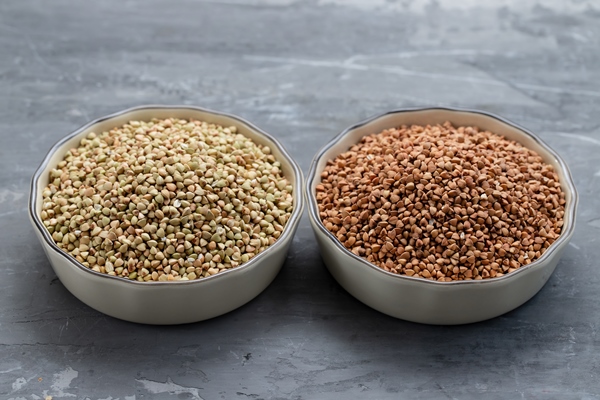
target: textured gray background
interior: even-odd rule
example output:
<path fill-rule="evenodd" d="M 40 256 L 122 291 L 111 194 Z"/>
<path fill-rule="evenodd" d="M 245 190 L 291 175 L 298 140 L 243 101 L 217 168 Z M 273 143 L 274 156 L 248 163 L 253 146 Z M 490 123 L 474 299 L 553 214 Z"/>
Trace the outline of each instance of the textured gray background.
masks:
<path fill-rule="evenodd" d="M 439 0 L 435 1 L 336 0 L 301 2 L 291 0 L 217 1 L 122 0 L 118 1 L 1 0 L 0 15 L 0 399 L 76 398 L 81 399 L 471 399 L 600 399 L 600 199 L 600 4 L 596 2 L 508 0 L 488 2 Z M 30 177 L 49 147 L 64 135 L 91 119 L 132 106 L 149 103 L 194 104 L 239 114 L 278 137 L 306 172 L 313 154 L 341 129 L 372 114 L 399 107 L 445 105 L 477 108 L 497 113 L 533 130 L 560 152 L 570 166 L 581 196 L 577 232 L 552 278 L 539 294 L 521 308 L 488 322 L 456 327 L 425 326 L 396 320 L 365 307 L 340 288 L 324 268 L 306 217 L 302 221 L 285 266 L 272 285 L 251 303 L 225 316 L 197 324 L 169 327 L 135 325 L 102 315 L 77 301 L 57 280 L 27 220 L 26 202 Z"/>

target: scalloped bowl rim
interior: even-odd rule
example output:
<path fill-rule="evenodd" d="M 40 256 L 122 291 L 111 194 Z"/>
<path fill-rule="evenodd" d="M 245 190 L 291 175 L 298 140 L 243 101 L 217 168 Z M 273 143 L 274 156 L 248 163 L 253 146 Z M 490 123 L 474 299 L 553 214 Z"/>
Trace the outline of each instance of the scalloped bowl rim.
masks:
<path fill-rule="evenodd" d="M 287 236 L 293 235 L 303 213 L 304 203 L 302 194 L 303 186 L 303 173 L 296 162 L 277 139 L 243 118 L 233 114 L 209 109 L 203 107 L 187 105 L 156 105 L 152 104 L 133 107 L 95 119 L 63 137 L 49 149 L 40 165 L 36 170 L 31 180 L 29 198 L 28 210 L 35 227 L 40 231 L 45 243 L 56 253 L 61 256 L 72 266 L 102 279 L 106 279 L 132 285 L 139 285 L 145 287 L 184 285 L 205 285 L 229 275 L 240 273 L 257 265 L 266 257 L 270 251 L 285 245 Z M 237 267 L 223 271 L 211 276 L 189 281 L 148 281 L 142 282 L 97 272 L 83 265 L 67 252 L 58 247 L 43 224 L 40 217 L 36 211 L 38 196 L 37 184 L 47 167 L 52 156 L 67 142 L 91 127 L 100 123 L 131 113 L 158 109 L 163 110 L 188 110 L 194 112 L 201 112 L 231 119 L 247 127 L 272 142 L 290 165 L 293 173 L 294 189 L 294 207 L 281 235 L 276 242 L 247 262 Z"/>
<path fill-rule="evenodd" d="M 570 240 L 574 232 L 576 212 L 578 201 L 578 194 L 574 184 L 573 179 L 566 163 L 555 151 L 536 135 L 527 129 L 506 119 L 489 112 L 472 109 L 448 107 L 417 107 L 396 109 L 375 115 L 348 127 L 334 137 L 314 156 L 306 179 L 305 190 L 306 201 L 309 215 L 313 223 L 342 254 L 357 261 L 363 266 L 373 269 L 391 279 L 396 279 L 419 284 L 444 286 L 467 285 L 483 285 L 496 283 L 517 278 L 526 271 L 536 268 L 541 268 L 554 254 L 557 249 Z M 555 158 L 564 175 L 561 185 L 562 189 L 570 191 L 571 199 L 565 207 L 566 222 L 563 226 L 559 238 L 553 242 L 540 258 L 531 263 L 521 267 L 514 271 L 497 278 L 443 282 L 396 274 L 388 272 L 347 250 L 332 233 L 325 228 L 318 214 L 318 207 L 312 188 L 317 175 L 316 167 L 326 152 L 354 130 L 374 122 L 381 118 L 394 114 L 428 111 L 437 111 L 445 111 L 477 114 L 496 120 L 513 128 L 530 137 Z"/>

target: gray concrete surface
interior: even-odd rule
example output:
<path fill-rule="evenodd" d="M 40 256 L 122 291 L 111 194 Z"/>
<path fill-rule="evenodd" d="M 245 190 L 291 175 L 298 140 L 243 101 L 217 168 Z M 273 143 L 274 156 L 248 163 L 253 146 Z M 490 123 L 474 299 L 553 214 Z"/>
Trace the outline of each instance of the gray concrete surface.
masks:
<path fill-rule="evenodd" d="M 78 1 L 2 0 L 0 8 L 0 398 L 9 399 L 181 399 L 600 399 L 600 73 L 600 3 L 593 1 L 441 1 L 326 0 L 306 2 L 287 0 L 172 1 L 164 0 Z M 360 304 L 335 283 L 324 267 L 306 217 L 302 221 L 284 268 L 270 287 L 249 304 L 225 316 L 197 324 L 168 327 L 143 326 L 112 319 L 89 308 L 68 293 L 55 276 L 29 224 L 26 208 L 29 180 L 47 150 L 57 139 L 93 118 L 128 107 L 147 103 L 194 104 L 240 114 L 279 138 L 306 172 L 313 154 L 341 129 L 372 114 L 399 107 L 445 105 L 477 108 L 497 113 L 533 130 L 560 152 L 570 166 L 581 196 L 577 232 L 552 278 L 537 296 L 519 309 L 487 322 L 457 327 L 424 326 L 393 319 Z"/>

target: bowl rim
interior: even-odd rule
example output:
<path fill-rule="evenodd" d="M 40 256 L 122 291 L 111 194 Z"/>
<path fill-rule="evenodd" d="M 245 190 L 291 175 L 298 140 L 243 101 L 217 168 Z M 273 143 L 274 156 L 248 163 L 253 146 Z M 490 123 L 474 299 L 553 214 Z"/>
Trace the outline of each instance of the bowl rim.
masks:
<path fill-rule="evenodd" d="M 192 105 L 169 105 L 150 104 L 132 107 L 97 118 L 83 125 L 60 139 L 48 150 L 41 163 L 34 173 L 30 183 L 30 191 L 28 201 L 28 212 L 33 225 L 39 230 L 46 245 L 74 267 L 99 278 L 118 283 L 137 285 L 141 287 L 187 285 L 198 285 L 207 284 L 231 275 L 242 273 L 258 264 L 271 253 L 282 246 L 294 233 L 303 213 L 304 208 L 303 183 L 303 176 L 302 171 L 297 163 L 278 140 L 252 123 L 243 118 L 233 114 Z M 244 125 L 252 130 L 265 137 L 272 142 L 291 165 L 294 175 L 294 192 L 298 193 L 296 197 L 294 207 L 281 235 L 276 242 L 247 262 L 237 267 L 223 271 L 211 276 L 189 281 L 147 281 L 143 282 L 97 272 L 83 265 L 68 253 L 58 247 L 45 227 L 35 209 L 38 193 L 37 184 L 52 157 L 62 145 L 87 129 L 95 125 L 130 113 L 157 109 L 166 110 L 183 110 L 195 112 L 202 112 L 232 119 L 238 124 Z"/>
<path fill-rule="evenodd" d="M 307 176 L 305 186 L 305 194 L 309 217 L 313 223 L 333 244 L 344 255 L 350 257 L 364 266 L 372 269 L 388 277 L 409 283 L 449 286 L 483 284 L 496 284 L 507 280 L 511 280 L 529 270 L 541 268 L 549 261 L 556 251 L 568 242 L 573 234 L 575 226 L 576 211 L 578 203 L 578 194 L 569 169 L 566 163 L 555 151 L 536 135 L 527 129 L 502 117 L 486 111 L 465 108 L 433 106 L 435 107 L 413 107 L 395 109 L 371 116 L 342 130 L 320 149 L 313 158 Z M 419 112 L 425 111 L 444 111 L 477 114 L 494 119 L 518 130 L 531 138 L 553 156 L 564 173 L 565 188 L 571 193 L 571 201 L 565 206 L 565 214 L 568 214 L 568 223 L 564 225 L 560 235 L 550 246 L 542 256 L 533 262 L 517 269 L 500 277 L 487 279 L 442 282 L 388 272 L 347 250 L 334 235 L 325 228 L 319 216 L 317 203 L 311 189 L 317 174 L 317 165 L 325 153 L 351 132 L 388 115 Z"/>

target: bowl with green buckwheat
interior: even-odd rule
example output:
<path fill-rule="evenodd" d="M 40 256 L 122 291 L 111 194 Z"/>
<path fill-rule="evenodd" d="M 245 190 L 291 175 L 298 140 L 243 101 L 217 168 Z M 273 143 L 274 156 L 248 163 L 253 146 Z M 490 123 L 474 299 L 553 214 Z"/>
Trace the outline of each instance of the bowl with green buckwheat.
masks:
<path fill-rule="evenodd" d="M 83 302 L 103 313 L 128 321 L 152 324 L 176 324 L 200 321 L 226 313 L 250 301 L 268 286 L 282 267 L 302 212 L 302 173 L 296 163 L 276 139 L 245 120 L 232 115 L 190 106 L 144 106 L 130 109 L 93 121 L 65 137 L 52 147 L 33 177 L 29 202 L 30 219 L 53 269 L 65 287 Z"/>
<path fill-rule="evenodd" d="M 347 128 L 329 142 L 314 158 L 307 178 L 305 194 L 311 223 L 326 266 L 332 275 L 348 292 L 367 305 L 388 315 L 411 321 L 432 324 L 464 324 L 496 317 L 520 306 L 537 293 L 549 279 L 574 232 L 577 201 L 577 193 L 567 165 L 556 152 L 531 132 L 492 114 L 479 111 L 444 108 L 392 110 Z"/>

